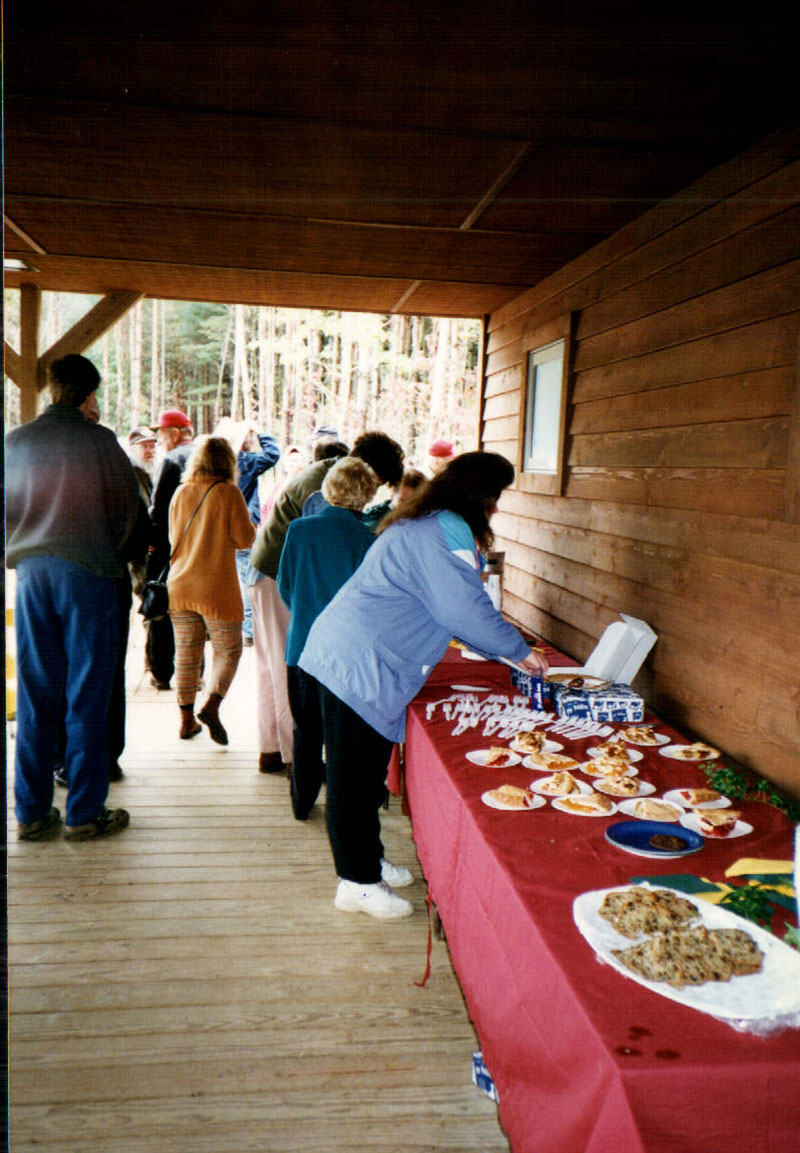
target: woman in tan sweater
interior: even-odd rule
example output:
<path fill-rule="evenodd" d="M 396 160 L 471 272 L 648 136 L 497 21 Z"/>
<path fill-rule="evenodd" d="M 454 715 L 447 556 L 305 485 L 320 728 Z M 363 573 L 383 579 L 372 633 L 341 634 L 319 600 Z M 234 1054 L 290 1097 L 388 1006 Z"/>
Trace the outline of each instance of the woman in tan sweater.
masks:
<path fill-rule="evenodd" d="M 227 745 L 228 735 L 219 718 L 219 707 L 235 675 L 241 655 L 243 608 L 235 561 L 236 550 L 251 547 L 255 533 L 245 502 L 235 480 L 236 459 L 230 445 L 223 438 L 209 437 L 198 441 L 186 465 L 183 482 L 174 494 L 169 511 L 169 532 L 172 554 L 168 580 L 170 612 L 176 643 L 176 686 L 181 715 L 180 738 L 189 739 L 201 730 L 200 721 L 208 727 L 212 741 Z M 213 650 L 208 699 L 195 719 L 194 704 L 201 673 L 204 647 L 207 635 Z"/>

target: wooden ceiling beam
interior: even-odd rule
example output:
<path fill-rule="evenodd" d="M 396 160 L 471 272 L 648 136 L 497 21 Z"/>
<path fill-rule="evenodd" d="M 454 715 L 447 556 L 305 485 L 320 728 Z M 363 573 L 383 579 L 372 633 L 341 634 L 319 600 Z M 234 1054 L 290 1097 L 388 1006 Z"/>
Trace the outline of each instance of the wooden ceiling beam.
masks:
<path fill-rule="evenodd" d="M 47 368 L 55 360 L 62 356 L 72 353 L 80 354 L 92 345 L 143 297 L 144 293 L 132 291 L 115 291 L 107 294 L 96 304 L 44 353 L 38 358 L 37 379 L 38 389 L 42 389 L 46 382 Z"/>

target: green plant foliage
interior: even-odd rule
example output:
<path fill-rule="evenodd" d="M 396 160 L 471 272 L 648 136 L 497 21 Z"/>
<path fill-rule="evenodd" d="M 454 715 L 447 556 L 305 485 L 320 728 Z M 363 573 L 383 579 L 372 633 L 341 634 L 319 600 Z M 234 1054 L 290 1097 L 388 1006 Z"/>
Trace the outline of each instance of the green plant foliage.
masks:
<path fill-rule="evenodd" d="M 768 896 L 769 889 L 760 884 L 754 883 L 737 887 L 727 894 L 719 901 L 719 905 L 763 927 L 767 927 L 771 924 L 773 908 Z"/>
<path fill-rule="evenodd" d="M 733 800 L 754 800 L 769 804 L 781 811 L 793 822 L 800 822 L 800 802 L 784 793 L 779 787 L 752 771 L 734 766 L 720 766 L 712 761 L 699 765 L 704 771 L 712 787 Z"/>

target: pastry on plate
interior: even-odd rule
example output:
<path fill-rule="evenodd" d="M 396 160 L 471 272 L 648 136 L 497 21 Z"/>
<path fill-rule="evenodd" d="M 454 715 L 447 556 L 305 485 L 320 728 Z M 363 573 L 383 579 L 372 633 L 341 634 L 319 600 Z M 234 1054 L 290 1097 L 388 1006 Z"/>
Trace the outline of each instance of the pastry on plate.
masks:
<path fill-rule="evenodd" d="M 620 730 L 617 735 L 623 739 L 637 744 L 646 745 L 655 745 L 659 744 L 659 740 L 652 730 L 650 726 L 642 725 L 640 726 L 632 725 Z"/>
<path fill-rule="evenodd" d="M 677 759 L 692 761 L 698 761 L 719 755 L 719 751 L 713 747 L 700 742 L 696 742 L 693 744 L 676 747 L 673 755 Z"/>
<path fill-rule="evenodd" d="M 620 775 L 616 777 L 603 778 L 595 783 L 595 788 L 599 791 L 610 795 L 629 798 L 637 795 L 639 791 L 639 782 L 635 776 L 625 775 Z"/>
<path fill-rule="evenodd" d="M 599 755 L 604 755 L 627 760 L 631 760 L 630 751 L 624 741 L 620 740 L 610 740 L 595 747 Z"/>
<path fill-rule="evenodd" d="M 526 759 L 529 764 L 544 768 L 561 769 L 573 769 L 578 767 L 577 762 L 573 759 L 557 753 L 540 752 L 530 753 Z"/>
<path fill-rule="evenodd" d="M 526 788 L 509 784 L 505 784 L 495 789 L 488 791 L 486 795 L 504 807 L 509 808 L 529 809 L 534 807 L 535 801 L 533 793 Z"/>
<path fill-rule="evenodd" d="M 485 762 L 486 766 L 503 766 L 507 764 L 509 758 L 507 748 L 500 746 L 489 748 Z"/>
<path fill-rule="evenodd" d="M 536 786 L 537 792 L 563 797 L 579 791 L 579 786 L 569 771 L 559 771 L 548 777 L 542 779 Z"/>
<path fill-rule="evenodd" d="M 637 776 L 639 772 L 627 757 L 621 757 L 611 754 L 601 754 L 591 759 L 591 763 L 587 763 L 584 767 L 584 771 L 592 775 L 613 779 L 623 775 Z"/>
<path fill-rule="evenodd" d="M 707 788 L 686 788 L 678 790 L 681 799 L 691 806 L 701 805 L 711 803 L 722 799 L 722 794 L 715 790 Z"/>
<path fill-rule="evenodd" d="M 726 837 L 732 833 L 741 814 L 738 810 L 729 809 L 694 809 L 693 812 L 698 822 L 698 828 L 702 835 L 708 837 Z"/>
<path fill-rule="evenodd" d="M 684 813 L 680 808 L 667 802 L 649 799 L 645 799 L 634 802 L 635 816 L 643 819 L 661 822 L 677 822 Z"/>
<path fill-rule="evenodd" d="M 544 733 L 532 730 L 522 730 L 516 734 L 513 742 L 519 752 L 530 753 L 542 751 L 546 741 Z"/>
<path fill-rule="evenodd" d="M 579 814 L 584 814 L 600 815 L 614 811 L 614 804 L 606 797 L 595 793 L 583 795 L 571 796 L 559 798 L 559 807 L 565 810 Z"/>

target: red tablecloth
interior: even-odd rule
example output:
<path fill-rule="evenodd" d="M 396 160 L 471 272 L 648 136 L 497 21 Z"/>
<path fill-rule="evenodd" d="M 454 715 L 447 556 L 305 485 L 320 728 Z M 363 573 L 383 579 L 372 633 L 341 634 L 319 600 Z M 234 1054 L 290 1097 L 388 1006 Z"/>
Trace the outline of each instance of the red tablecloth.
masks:
<path fill-rule="evenodd" d="M 450 684 L 486 685 L 513 695 L 507 668 L 498 664 L 469 662 L 451 649 L 409 710 L 406 747 L 406 788 L 419 857 L 443 923 L 452 957 L 489 1069 L 498 1087 L 500 1116 L 516 1153 L 795 1153 L 800 1147 L 800 1029 L 763 1038 L 741 1033 L 708 1015 L 665 999 L 600 963 L 573 923 L 572 902 L 580 892 L 626 883 L 636 876 L 687 872 L 722 881 L 726 867 L 743 856 L 788 860 L 792 854 L 790 822 L 774 808 L 758 803 L 742 804 L 743 817 L 754 826 L 753 834 L 727 842 L 709 842 L 694 856 L 664 861 L 632 856 L 608 844 L 604 830 L 619 817 L 588 818 L 559 813 L 550 806 L 531 812 L 502 812 L 484 806 L 480 794 L 507 779 L 527 784 L 536 774 L 486 769 L 472 764 L 463 754 L 492 744 L 476 729 L 454 739 L 440 708 L 426 721 L 426 703 L 446 695 Z M 699 769 L 646 750 L 640 773 L 662 790 L 706 782 Z M 577 757 L 594 740 L 565 743 L 564 752 Z M 681 737 L 659 722 L 658 730 Z"/>

